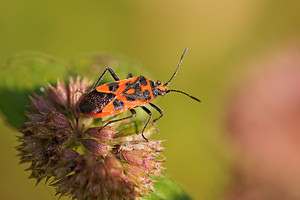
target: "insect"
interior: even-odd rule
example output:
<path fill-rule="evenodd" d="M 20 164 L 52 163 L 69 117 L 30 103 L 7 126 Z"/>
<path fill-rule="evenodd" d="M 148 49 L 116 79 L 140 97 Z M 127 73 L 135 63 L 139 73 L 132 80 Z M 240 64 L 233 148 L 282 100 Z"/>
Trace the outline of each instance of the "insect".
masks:
<path fill-rule="evenodd" d="M 92 88 L 92 90 L 84 95 L 80 101 L 79 106 L 80 112 L 91 117 L 101 117 L 110 116 L 127 110 L 131 111 L 131 115 L 123 118 L 109 121 L 103 126 L 101 130 L 108 125 L 112 123 L 131 118 L 136 116 L 136 112 L 134 109 L 138 107 L 142 108 L 149 116 L 149 117 L 141 133 L 143 138 L 147 141 L 149 140 L 143 134 L 152 116 L 152 112 L 146 107 L 143 105 L 148 104 L 160 114 L 160 116 L 152 121 L 155 122 L 163 116 L 163 111 L 157 106 L 151 102 L 159 96 L 163 96 L 168 93 L 173 92 L 181 93 L 199 102 L 200 100 L 182 91 L 169 89 L 167 87 L 177 72 L 188 47 L 186 47 L 180 59 L 175 71 L 169 80 L 164 85 L 160 81 L 154 82 L 142 76 L 133 77 L 130 73 L 128 78 L 120 80 L 116 73 L 111 68 L 107 67 Z M 115 81 L 98 86 L 99 82 L 107 71 L 109 72 Z"/>

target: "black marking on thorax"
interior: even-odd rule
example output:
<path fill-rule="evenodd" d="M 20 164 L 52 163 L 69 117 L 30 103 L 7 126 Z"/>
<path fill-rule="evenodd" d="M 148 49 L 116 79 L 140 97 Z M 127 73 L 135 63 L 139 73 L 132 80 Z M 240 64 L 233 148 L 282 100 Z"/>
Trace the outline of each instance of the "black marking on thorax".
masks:
<path fill-rule="evenodd" d="M 152 91 L 153 97 L 156 98 L 157 96 L 157 92 L 158 94 L 157 89 L 155 86 L 153 81 L 150 81 L 150 83 Z"/>
<path fill-rule="evenodd" d="M 147 79 L 144 77 L 142 76 L 141 75 L 138 79 L 141 85 L 146 86 L 148 85 Z"/>
<path fill-rule="evenodd" d="M 112 93 L 106 93 L 98 92 L 95 88 L 94 90 L 84 96 L 79 105 L 79 108 L 82 113 L 91 113 L 89 114 L 101 113 L 102 109 L 111 101 L 116 97 L 116 95 Z"/>

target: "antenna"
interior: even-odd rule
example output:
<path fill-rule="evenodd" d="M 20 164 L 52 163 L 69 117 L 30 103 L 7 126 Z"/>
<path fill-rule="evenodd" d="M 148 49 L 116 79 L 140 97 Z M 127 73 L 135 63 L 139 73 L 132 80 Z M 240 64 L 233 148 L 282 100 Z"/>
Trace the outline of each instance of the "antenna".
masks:
<path fill-rule="evenodd" d="M 188 94 L 182 91 L 176 90 L 167 90 L 166 93 L 172 92 L 176 92 L 181 93 L 199 102 L 201 102 L 201 100 L 199 100 L 199 99 Z"/>
<path fill-rule="evenodd" d="M 188 49 L 188 46 L 187 46 L 184 51 L 180 59 L 177 67 L 174 73 L 171 77 L 169 81 L 168 81 L 162 86 L 168 86 L 170 82 L 176 74 L 178 70 L 182 60 L 184 56 Z"/>

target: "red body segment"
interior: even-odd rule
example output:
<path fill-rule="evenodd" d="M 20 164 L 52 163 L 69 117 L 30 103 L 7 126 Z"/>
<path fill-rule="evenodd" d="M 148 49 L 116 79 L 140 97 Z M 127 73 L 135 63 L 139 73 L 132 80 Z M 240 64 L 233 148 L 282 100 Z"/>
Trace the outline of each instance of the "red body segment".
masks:
<path fill-rule="evenodd" d="M 89 116 L 96 117 L 103 117 L 112 115 L 117 114 L 128 109 L 131 109 L 148 103 L 154 100 L 157 96 L 155 87 L 153 82 L 142 76 L 138 76 L 140 77 L 135 77 L 104 84 L 90 91 L 89 93 L 85 94 L 80 103 L 79 107 L 82 113 Z M 163 85 L 160 85 L 161 89 L 167 90 Z"/>

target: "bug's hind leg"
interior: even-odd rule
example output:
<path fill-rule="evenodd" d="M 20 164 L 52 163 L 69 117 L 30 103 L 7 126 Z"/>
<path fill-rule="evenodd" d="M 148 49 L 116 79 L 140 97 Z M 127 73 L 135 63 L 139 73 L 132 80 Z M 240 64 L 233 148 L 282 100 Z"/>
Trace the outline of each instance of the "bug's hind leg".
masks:
<path fill-rule="evenodd" d="M 149 140 L 143 135 L 145 134 L 143 134 L 146 128 L 149 123 L 150 119 L 151 119 L 152 115 L 151 111 L 146 107 L 144 106 L 140 106 L 149 116 L 149 117 L 143 129 L 141 135 L 142 133 L 142 137 L 147 141 Z"/>
<path fill-rule="evenodd" d="M 92 88 L 93 89 L 95 89 L 106 72 L 109 71 L 109 72 L 114 79 L 115 81 L 119 81 L 120 80 L 116 73 L 109 67 L 107 67 L 103 72 L 96 82 Z"/>
<path fill-rule="evenodd" d="M 108 125 L 112 123 L 128 119 L 136 116 L 136 111 L 133 109 L 128 109 L 131 111 L 131 115 L 120 119 L 112 120 L 106 123 L 99 131 L 99 132 Z"/>

